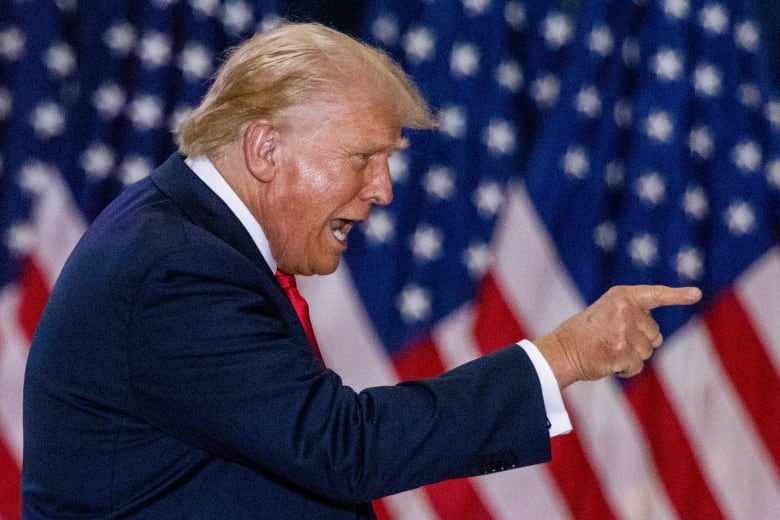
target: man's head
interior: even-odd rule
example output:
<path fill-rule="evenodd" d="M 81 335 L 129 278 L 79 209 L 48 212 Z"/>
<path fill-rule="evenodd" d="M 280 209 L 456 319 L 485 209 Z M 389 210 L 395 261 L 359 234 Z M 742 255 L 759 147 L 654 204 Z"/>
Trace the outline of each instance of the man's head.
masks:
<path fill-rule="evenodd" d="M 292 24 L 256 36 L 234 50 L 220 70 L 209 92 L 177 133 L 180 151 L 188 156 L 207 155 L 264 228 L 278 267 L 291 274 L 326 274 L 335 270 L 353 224 L 368 217 L 372 204 L 388 204 L 392 197 L 387 157 L 405 145 L 400 133 L 402 128 L 433 128 L 430 112 L 413 83 L 397 65 L 384 54 L 341 33 L 316 24 Z"/>

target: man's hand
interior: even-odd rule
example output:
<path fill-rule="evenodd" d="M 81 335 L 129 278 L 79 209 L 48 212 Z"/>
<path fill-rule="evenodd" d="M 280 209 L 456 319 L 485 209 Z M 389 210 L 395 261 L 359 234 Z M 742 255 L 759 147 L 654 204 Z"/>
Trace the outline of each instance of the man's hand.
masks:
<path fill-rule="evenodd" d="M 690 287 L 675 288 L 658 285 L 614 286 L 582 312 L 567 320 L 551 333 L 536 340 L 535 343 L 550 365 L 561 389 L 578 380 L 595 380 L 610 375 L 616 374 L 622 377 L 630 377 L 641 372 L 644 363 L 664 340 L 658 325 L 650 314 L 650 310 L 661 306 L 694 304 L 700 300 L 701 292 L 698 288 Z"/>

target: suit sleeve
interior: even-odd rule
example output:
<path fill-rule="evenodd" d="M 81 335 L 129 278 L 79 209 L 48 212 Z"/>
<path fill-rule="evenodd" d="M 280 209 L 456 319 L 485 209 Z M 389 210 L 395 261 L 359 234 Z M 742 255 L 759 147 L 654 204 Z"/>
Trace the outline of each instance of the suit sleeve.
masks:
<path fill-rule="evenodd" d="M 306 341 L 291 331 L 278 299 L 284 297 L 270 276 L 229 247 L 205 247 L 201 244 L 181 248 L 158 259 L 147 272 L 134 297 L 131 330 L 133 346 L 129 354 L 130 381 L 135 412 L 167 434 L 194 447 L 277 476 L 321 496 L 348 502 L 362 502 L 441 480 L 488 473 L 550 460 L 550 443 L 540 383 L 526 353 L 516 344 L 431 379 L 366 389 L 359 394 L 343 384 L 337 374 L 322 367 Z"/>

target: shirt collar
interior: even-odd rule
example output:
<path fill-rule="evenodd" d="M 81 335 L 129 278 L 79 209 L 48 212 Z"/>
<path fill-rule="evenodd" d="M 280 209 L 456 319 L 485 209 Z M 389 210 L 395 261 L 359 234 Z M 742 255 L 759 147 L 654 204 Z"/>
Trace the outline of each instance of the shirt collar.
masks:
<path fill-rule="evenodd" d="M 199 178 L 226 204 L 233 214 L 237 217 L 256 245 L 272 272 L 276 272 L 277 264 L 273 258 L 267 238 L 262 228 L 246 206 L 207 157 L 203 156 L 185 158 L 185 162 L 195 174 Z"/>

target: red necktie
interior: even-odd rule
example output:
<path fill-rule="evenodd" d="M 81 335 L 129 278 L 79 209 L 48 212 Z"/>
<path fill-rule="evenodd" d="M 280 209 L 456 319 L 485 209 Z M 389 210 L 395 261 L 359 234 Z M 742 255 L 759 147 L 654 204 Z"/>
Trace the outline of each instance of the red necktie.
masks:
<path fill-rule="evenodd" d="M 284 290 L 294 309 L 309 339 L 315 353 L 320 360 L 322 360 L 322 356 L 317 343 L 310 318 L 308 305 L 306 301 L 297 289 L 296 281 L 294 276 L 285 273 L 277 269 L 275 274 L 281 286 Z"/>

